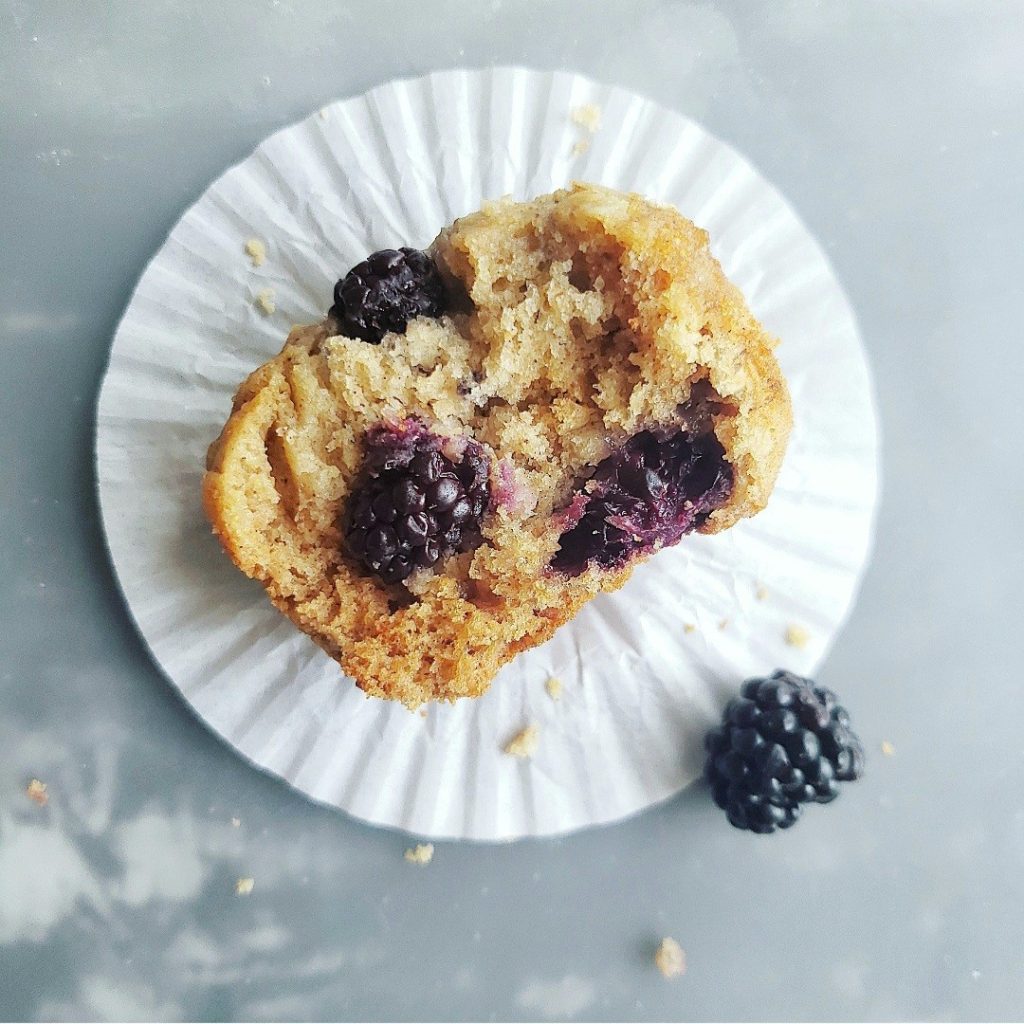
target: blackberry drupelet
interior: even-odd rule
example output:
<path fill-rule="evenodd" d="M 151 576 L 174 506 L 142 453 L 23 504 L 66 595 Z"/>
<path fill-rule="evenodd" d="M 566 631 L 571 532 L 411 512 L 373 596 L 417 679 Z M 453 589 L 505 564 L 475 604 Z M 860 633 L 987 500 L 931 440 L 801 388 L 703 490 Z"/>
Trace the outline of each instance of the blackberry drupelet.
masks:
<path fill-rule="evenodd" d="M 343 333 L 376 344 L 389 332 L 404 334 L 409 321 L 419 316 L 440 317 L 445 310 L 445 286 L 436 265 L 426 252 L 404 247 L 400 249 L 385 249 L 374 253 L 353 268 L 337 282 L 334 291 L 335 304 L 329 311 Z"/>
<path fill-rule="evenodd" d="M 831 691 L 814 685 L 812 681 L 780 669 L 769 678 L 753 678 L 744 683 L 740 694 L 726 706 L 722 725 L 707 734 L 705 773 L 717 805 L 725 811 L 733 826 L 764 834 L 787 828 L 796 822 L 806 802 L 828 803 L 838 795 L 838 782 L 854 781 L 863 774 L 864 754 L 860 741 L 850 728 L 849 716 Z"/>
<path fill-rule="evenodd" d="M 569 575 L 579 575 L 592 561 L 606 569 L 624 564 L 632 554 L 674 544 L 685 534 L 701 526 L 713 510 L 725 504 L 732 490 L 732 468 L 724 457 L 724 449 L 712 432 L 697 436 L 685 431 L 647 431 L 632 436 L 620 449 L 601 462 L 569 509 L 575 509 L 575 522 L 569 510 L 563 513 L 567 525 L 551 567 Z"/>
<path fill-rule="evenodd" d="M 389 584 L 403 582 L 417 569 L 430 568 L 456 551 L 468 550 L 479 542 L 481 523 L 489 502 L 489 461 L 481 445 L 468 440 L 459 455 L 416 420 L 410 420 L 398 426 L 382 425 L 367 432 L 365 447 L 365 473 L 362 483 L 350 496 L 342 526 L 349 551 L 366 568 Z"/>

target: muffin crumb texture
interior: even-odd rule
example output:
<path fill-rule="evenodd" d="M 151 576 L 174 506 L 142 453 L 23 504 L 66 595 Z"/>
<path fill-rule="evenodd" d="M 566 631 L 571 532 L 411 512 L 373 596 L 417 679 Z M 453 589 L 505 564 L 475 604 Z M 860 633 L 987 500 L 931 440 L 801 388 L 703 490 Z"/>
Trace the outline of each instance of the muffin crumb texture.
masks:
<path fill-rule="evenodd" d="M 259 310 L 264 315 L 269 316 L 274 314 L 276 310 L 275 295 L 274 290 L 270 288 L 264 288 L 257 292 L 255 299 L 255 304 Z"/>
<path fill-rule="evenodd" d="M 539 727 L 535 724 L 530 724 L 510 740 L 505 747 L 505 753 L 521 759 L 527 759 L 533 756 L 538 747 L 540 735 Z"/>
<path fill-rule="evenodd" d="M 785 635 L 785 640 L 788 645 L 801 649 L 805 648 L 810 641 L 810 633 L 806 628 L 798 624 L 791 624 L 786 628 Z"/>
<path fill-rule="evenodd" d="M 257 238 L 252 238 L 247 240 L 244 247 L 253 267 L 258 268 L 264 263 L 266 256 L 266 250 L 265 243 L 261 240 Z"/>
<path fill-rule="evenodd" d="M 601 128 L 602 112 L 600 106 L 593 104 L 584 104 L 574 108 L 571 115 L 572 121 L 590 133 L 594 133 Z"/>
<path fill-rule="evenodd" d="M 255 882 L 252 877 L 242 877 L 237 880 L 235 886 L 235 893 L 239 896 L 245 896 L 251 894 L 254 888 Z"/>
<path fill-rule="evenodd" d="M 48 785 L 37 779 L 33 778 L 26 788 L 26 796 L 40 807 L 44 807 L 49 803 Z"/>
<path fill-rule="evenodd" d="M 420 865 L 427 865 L 432 861 L 434 853 L 434 846 L 430 843 L 418 844 L 414 847 L 405 850 L 404 859 L 410 863 Z"/>
<path fill-rule="evenodd" d="M 375 344 L 343 334 L 340 323 L 353 309 L 333 307 L 323 322 L 293 329 L 280 354 L 256 370 L 238 389 L 230 418 L 209 453 L 203 487 L 204 507 L 226 551 L 244 573 L 262 582 L 271 600 L 372 695 L 418 704 L 482 694 L 502 664 L 545 640 L 596 594 L 623 586 L 636 565 L 688 533 L 714 534 L 759 511 L 768 501 L 791 427 L 788 393 L 772 352 L 775 342 L 755 321 L 709 251 L 708 236 L 671 208 L 597 186 L 577 185 L 530 202 L 494 201 L 442 231 L 428 251 L 445 283 L 446 304 L 439 316 L 417 316 Z M 269 288 L 256 301 L 267 316 L 275 309 Z"/>
<path fill-rule="evenodd" d="M 548 694 L 553 701 L 559 701 L 563 693 L 563 683 L 558 677 L 550 677 L 546 683 L 546 690 Z"/>
<path fill-rule="evenodd" d="M 670 979 L 681 976 L 686 973 L 686 961 L 685 952 L 677 941 L 670 937 L 664 937 L 658 947 L 654 955 L 655 965 L 665 978 Z"/>

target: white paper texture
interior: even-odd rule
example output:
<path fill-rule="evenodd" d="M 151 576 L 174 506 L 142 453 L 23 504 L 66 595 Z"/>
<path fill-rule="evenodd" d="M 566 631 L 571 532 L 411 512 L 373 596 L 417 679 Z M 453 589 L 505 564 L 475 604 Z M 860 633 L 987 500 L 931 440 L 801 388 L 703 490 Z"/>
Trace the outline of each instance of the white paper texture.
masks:
<path fill-rule="evenodd" d="M 693 122 L 634 94 L 569 74 L 500 69 L 445 72 L 382 86 L 361 97 L 338 102 L 269 138 L 247 159 L 224 174 L 183 217 L 144 273 L 117 332 L 98 408 L 97 460 L 103 520 L 118 578 L 138 627 L 162 669 L 204 720 L 247 758 L 310 796 L 368 821 L 428 836 L 492 840 L 560 833 L 624 817 L 673 795 L 700 775 L 702 735 L 743 678 L 782 666 L 809 674 L 820 663 L 851 605 L 867 558 L 877 492 L 877 427 L 869 376 L 852 313 L 822 251 L 781 196 L 744 159 Z M 205 452 L 229 413 L 232 392 L 252 369 L 279 350 L 291 325 L 321 318 L 337 278 L 371 251 L 387 246 L 426 246 L 445 223 L 504 193 L 527 199 L 577 178 L 629 190 L 672 204 L 711 233 L 714 251 L 766 326 L 784 340 L 777 352 L 794 396 L 795 428 L 775 494 L 767 511 L 718 537 L 691 537 L 639 568 L 623 591 L 599 597 L 544 646 L 517 657 L 482 699 L 429 708 L 425 716 L 364 695 L 228 561 L 203 518 L 199 492 Z M 526 761 L 503 753 L 505 743 L 529 722 L 540 726 L 539 749 Z M 592 137 L 571 116 L 584 103 L 600 107 L 602 126 Z M 250 237 L 266 242 L 267 260 L 255 269 L 243 249 Z M 277 310 L 264 316 L 253 301 L 269 287 Z M 807 630 L 806 647 L 786 643 L 791 624 Z M 561 700 L 553 701 L 544 685 L 551 675 L 564 682 Z"/>

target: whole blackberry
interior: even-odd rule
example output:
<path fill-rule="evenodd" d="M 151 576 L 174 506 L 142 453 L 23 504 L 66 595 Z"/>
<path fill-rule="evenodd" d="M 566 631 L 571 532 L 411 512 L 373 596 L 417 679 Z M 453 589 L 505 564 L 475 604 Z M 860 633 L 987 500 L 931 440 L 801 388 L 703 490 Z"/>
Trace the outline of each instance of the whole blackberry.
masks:
<path fill-rule="evenodd" d="M 812 681 L 779 669 L 769 678 L 753 678 L 744 683 L 740 695 L 727 705 L 721 726 L 707 733 L 705 773 L 717 805 L 725 811 L 733 826 L 764 834 L 791 827 L 802 812 L 802 805 L 809 802 L 828 803 L 838 795 L 838 782 L 853 781 L 863 774 L 864 754 L 860 741 L 850 729 L 849 716 L 831 691 L 814 685 Z"/>
<path fill-rule="evenodd" d="M 489 469 L 487 457 L 479 443 L 468 441 L 458 461 L 442 451 L 442 440 L 413 419 L 397 427 L 383 425 L 368 432 L 365 444 L 365 472 L 360 486 L 351 494 L 342 524 L 348 548 L 361 564 L 389 584 L 405 581 L 416 568 L 428 568 L 457 551 L 467 550 L 479 542 L 481 521 L 489 503 Z"/>
<path fill-rule="evenodd" d="M 578 575 L 593 561 L 604 569 L 622 565 L 633 553 L 676 544 L 682 536 L 700 526 L 716 508 L 722 507 L 732 492 L 733 475 L 722 446 L 712 432 L 697 436 L 685 431 L 647 430 L 630 437 L 623 446 L 601 462 L 571 506 L 582 512 L 563 534 L 551 567 L 569 575 Z"/>
<path fill-rule="evenodd" d="M 343 333 L 376 344 L 389 332 L 404 334 L 409 321 L 419 316 L 438 317 L 445 311 L 445 287 L 437 267 L 426 252 L 410 248 L 379 250 L 351 269 L 335 286 L 334 293 L 335 304 L 330 311 Z"/>

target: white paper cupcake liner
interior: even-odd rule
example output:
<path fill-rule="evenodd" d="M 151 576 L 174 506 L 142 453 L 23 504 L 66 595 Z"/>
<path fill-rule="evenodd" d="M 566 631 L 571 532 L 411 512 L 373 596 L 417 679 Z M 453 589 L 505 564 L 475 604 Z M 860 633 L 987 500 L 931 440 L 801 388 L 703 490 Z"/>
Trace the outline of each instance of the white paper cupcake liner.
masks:
<path fill-rule="evenodd" d="M 700 773 L 702 735 L 742 678 L 781 666 L 808 673 L 820 662 L 850 607 L 868 554 L 877 488 L 877 430 L 868 372 L 851 311 L 823 253 L 782 197 L 742 157 L 693 122 L 634 94 L 570 74 L 501 68 L 447 72 L 391 83 L 327 108 L 267 139 L 250 157 L 221 176 L 182 218 L 143 275 L 115 337 L 98 407 L 97 455 L 102 515 L 117 576 L 137 625 L 162 669 L 204 720 L 248 759 L 310 796 L 365 820 L 427 836 L 493 840 L 564 832 L 622 818 L 675 794 Z M 710 232 L 715 253 L 767 327 L 784 339 L 778 353 L 793 393 L 796 428 L 770 508 L 720 536 L 688 538 L 640 568 L 623 591 L 598 598 L 544 646 L 523 654 L 501 672 L 486 697 L 416 713 L 364 695 L 229 562 L 203 519 L 199 495 L 205 452 L 227 417 L 233 390 L 252 369 L 279 350 L 290 325 L 319 319 L 329 304 L 335 279 L 371 251 L 386 246 L 425 246 L 445 223 L 506 192 L 523 199 L 561 187 L 574 178 L 640 192 L 676 207 Z M 508 740 L 530 722 L 540 726 L 534 757 L 522 761 L 502 752 Z M 591 136 L 571 115 L 586 103 L 600 108 L 602 127 Z M 266 262 L 254 269 L 242 248 L 250 237 L 266 242 Z M 253 301 L 272 288 L 275 313 L 263 316 Z M 544 685 L 551 675 L 563 681 L 562 700 L 553 701 Z M 791 625 L 807 631 L 805 647 L 786 643 Z"/>

